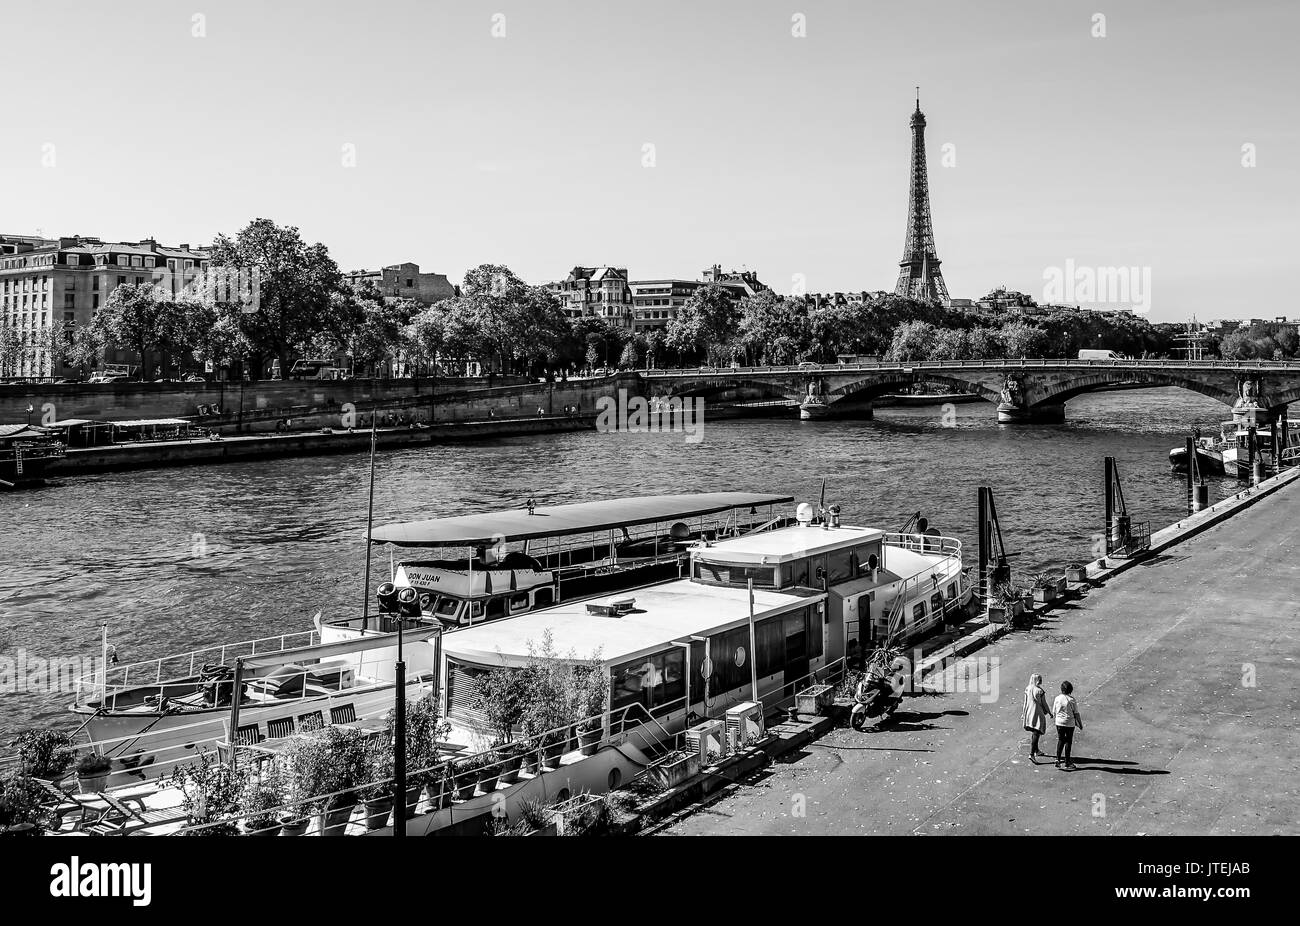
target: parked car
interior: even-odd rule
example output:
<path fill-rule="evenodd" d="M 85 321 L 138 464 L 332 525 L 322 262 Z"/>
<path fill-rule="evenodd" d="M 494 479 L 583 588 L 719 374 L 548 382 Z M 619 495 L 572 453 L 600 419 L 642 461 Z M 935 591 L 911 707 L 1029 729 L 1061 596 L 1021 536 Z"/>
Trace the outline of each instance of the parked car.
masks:
<path fill-rule="evenodd" d="M 86 381 L 90 384 L 103 384 L 128 381 L 130 377 L 126 374 L 120 373 L 95 373 Z"/>
<path fill-rule="evenodd" d="M 203 376 L 195 373 L 191 373 L 186 375 L 181 382 L 188 383 L 205 383 L 207 379 Z"/>

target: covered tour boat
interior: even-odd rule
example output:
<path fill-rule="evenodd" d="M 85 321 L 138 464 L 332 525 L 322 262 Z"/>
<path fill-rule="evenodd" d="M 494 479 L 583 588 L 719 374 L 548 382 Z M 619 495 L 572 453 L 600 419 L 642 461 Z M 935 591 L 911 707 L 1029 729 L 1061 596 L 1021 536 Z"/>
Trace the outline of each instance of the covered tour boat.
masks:
<path fill-rule="evenodd" d="M 65 446 L 50 429 L 28 424 L 0 425 L 0 489 L 6 489 L 43 482 L 48 470 L 65 456 Z"/>

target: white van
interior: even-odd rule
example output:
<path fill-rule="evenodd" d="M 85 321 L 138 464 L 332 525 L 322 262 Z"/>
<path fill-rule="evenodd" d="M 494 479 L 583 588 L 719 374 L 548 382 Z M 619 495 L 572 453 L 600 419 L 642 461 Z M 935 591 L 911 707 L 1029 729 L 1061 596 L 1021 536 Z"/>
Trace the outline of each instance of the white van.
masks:
<path fill-rule="evenodd" d="M 1104 349 L 1086 349 L 1078 351 L 1078 359 L 1083 360 L 1127 360 L 1127 357 L 1112 350 Z"/>

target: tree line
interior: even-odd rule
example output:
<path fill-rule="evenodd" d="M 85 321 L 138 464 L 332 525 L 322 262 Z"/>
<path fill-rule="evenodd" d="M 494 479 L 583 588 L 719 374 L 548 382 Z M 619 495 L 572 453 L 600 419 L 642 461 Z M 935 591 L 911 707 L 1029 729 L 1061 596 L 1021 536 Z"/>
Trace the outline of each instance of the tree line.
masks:
<path fill-rule="evenodd" d="M 808 361 L 833 364 L 842 355 L 876 356 L 895 361 L 1075 357 L 1081 349 L 1109 349 L 1131 356 L 1180 356 L 1177 324 L 1152 325 L 1140 316 L 1071 311 L 988 319 L 889 294 L 854 303 L 781 297 L 769 290 L 739 298 L 717 282 L 699 286 L 665 328 L 636 331 L 593 315 L 569 319 L 554 292 L 525 283 L 505 265 L 484 264 L 467 271 L 456 296 L 428 307 L 408 299 L 385 298 L 373 284 L 349 285 L 323 243 L 307 244 L 298 230 L 259 217 L 231 237 L 217 236 L 207 269 L 180 291 L 154 283 L 119 285 L 84 327 L 57 321 L 24 340 L 14 328 L 0 327 L 0 370 L 11 369 L 22 351 L 41 350 L 55 362 L 87 370 L 99 365 L 110 348 L 137 354 L 143 377 L 151 360 L 164 370 L 180 370 L 196 361 L 238 378 L 246 367 L 254 378 L 265 375 L 274 359 L 284 375 L 294 357 L 348 356 L 357 375 L 387 368 L 386 360 L 400 358 L 412 373 L 464 372 L 464 360 L 496 372 L 552 377 L 583 369 L 727 365 L 785 365 Z M 1242 328 L 1207 344 L 1209 354 L 1231 359 L 1280 359 L 1297 355 L 1296 332 L 1286 325 L 1267 324 Z"/>

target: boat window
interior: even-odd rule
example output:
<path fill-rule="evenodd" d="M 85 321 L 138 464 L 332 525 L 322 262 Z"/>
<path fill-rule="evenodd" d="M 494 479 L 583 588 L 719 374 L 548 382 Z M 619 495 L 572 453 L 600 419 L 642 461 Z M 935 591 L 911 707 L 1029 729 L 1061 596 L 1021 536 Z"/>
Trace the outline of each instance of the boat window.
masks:
<path fill-rule="evenodd" d="M 509 603 L 511 613 L 516 613 L 528 610 L 529 606 L 529 597 L 527 593 L 511 596 Z"/>
<path fill-rule="evenodd" d="M 486 604 L 486 619 L 492 619 L 504 616 L 505 612 L 506 600 L 504 597 L 495 597 L 488 600 Z"/>
<path fill-rule="evenodd" d="M 916 623 L 924 619 L 926 614 L 926 607 L 924 602 L 920 602 L 913 607 L 912 618 L 913 623 Z"/>
<path fill-rule="evenodd" d="M 435 609 L 435 612 L 438 616 L 451 618 L 456 616 L 459 610 L 461 604 L 461 600 L 451 597 L 443 596 L 438 599 Z"/>
<path fill-rule="evenodd" d="M 851 549 L 843 549 L 830 552 L 827 557 L 828 565 L 827 570 L 830 584 L 835 584 L 849 580 L 854 574 Z"/>
<path fill-rule="evenodd" d="M 930 599 L 930 607 L 931 613 L 937 614 L 942 612 L 944 607 L 942 594 L 939 592 L 935 592 Z"/>
<path fill-rule="evenodd" d="M 483 606 L 481 601 L 473 601 L 471 604 L 471 609 L 470 613 L 471 621 L 481 618 L 483 611 Z"/>
<path fill-rule="evenodd" d="M 685 651 L 679 647 L 668 650 L 613 667 L 611 671 L 611 708 L 615 710 L 639 703 L 654 712 L 658 708 L 669 710 L 682 706 L 678 703 L 685 695 Z M 628 720 L 634 721 L 638 712 L 633 711 Z"/>
<path fill-rule="evenodd" d="M 807 644 L 808 658 L 813 659 L 822 657 L 824 650 L 822 615 L 817 607 L 806 608 L 805 616 L 807 631 Z"/>
<path fill-rule="evenodd" d="M 806 587 L 810 586 L 810 573 L 809 560 L 806 558 L 795 560 L 788 564 L 791 585 Z"/>
<path fill-rule="evenodd" d="M 775 568 L 768 566 L 750 566 L 731 564 L 718 564 L 696 561 L 694 578 L 702 582 L 736 586 L 746 586 L 751 578 L 756 587 L 775 587 Z"/>
<path fill-rule="evenodd" d="M 957 599 L 958 595 L 958 582 L 952 582 L 947 586 L 946 595 L 949 601 L 953 601 Z"/>

